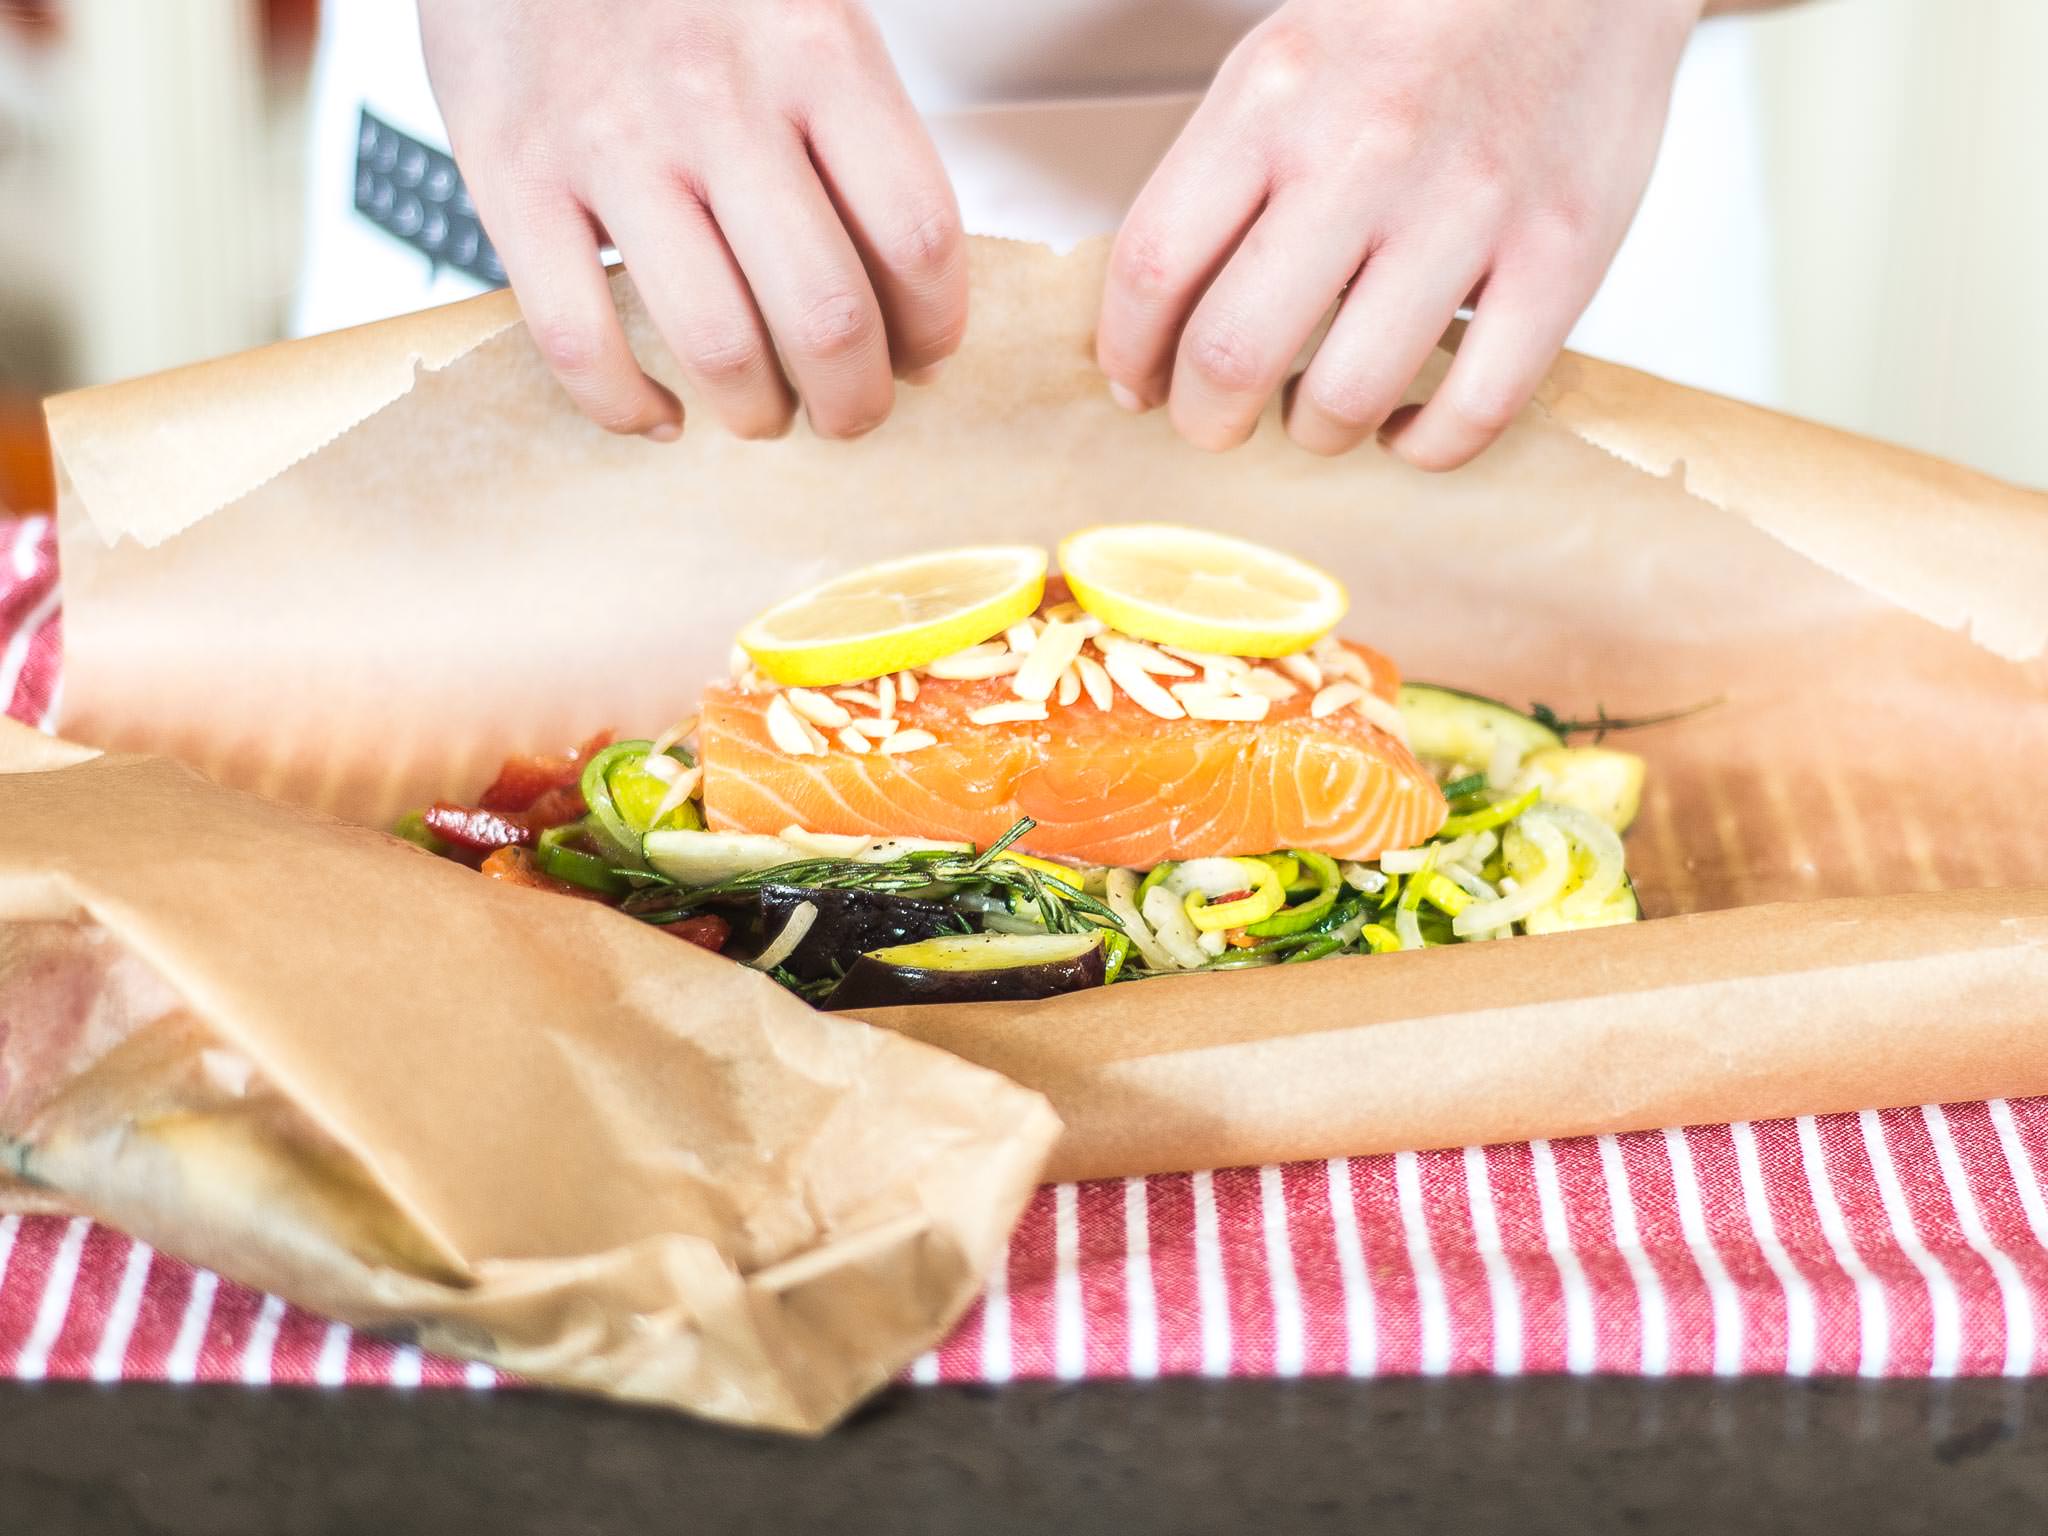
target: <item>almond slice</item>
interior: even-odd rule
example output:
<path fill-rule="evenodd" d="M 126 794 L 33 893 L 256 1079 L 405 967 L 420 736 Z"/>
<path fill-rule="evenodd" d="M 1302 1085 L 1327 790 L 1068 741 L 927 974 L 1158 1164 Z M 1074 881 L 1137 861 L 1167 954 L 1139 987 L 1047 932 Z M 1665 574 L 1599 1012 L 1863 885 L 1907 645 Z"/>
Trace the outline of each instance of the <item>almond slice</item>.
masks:
<path fill-rule="evenodd" d="M 1250 670 L 1250 663 L 1244 658 L 1162 644 L 1157 649 L 1200 667 L 1206 672 L 1220 672 L 1234 675 Z"/>
<path fill-rule="evenodd" d="M 918 683 L 915 671 L 905 670 L 896 674 L 896 683 L 899 699 L 903 702 L 914 702 L 918 696 Z"/>
<path fill-rule="evenodd" d="M 1284 674 L 1302 686 L 1312 690 L 1320 689 L 1324 682 L 1323 671 L 1314 659 L 1305 653 L 1295 653 L 1274 659 L 1274 665 Z"/>
<path fill-rule="evenodd" d="M 1078 668 L 1078 657 L 1077 662 L 1068 666 L 1061 675 L 1057 690 L 1057 701 L 1061 707 L 1071 706 L 1077 702 L 1082 690 L 1082 683 Z"/>
<path fill-rule="evenodd" d="M 1019 699 L 992 704 L 970 712 L 968 719 L 979 726 L 1026 721 L 1041 721 L 1049 718 L 1045 703 Z"/>
<path fill-rule="evenodd" d="M 879 702 L 878 713 L 884 718 L 893 718 L 897 702 L 895 685 L 892 676 L 885 675 L 877 680 L 876 691 Z"/>
<path fill-rule="evenodd" d="M 920 750 L 936 744 L 937 739 L 932 733 L 919 729 L 897 731 L 880 742 L 879 749 L 884 755 L 901 755 Z"/>
<path fill-rule="evenodd" d="M 1194 668 L 1145 643 L 1114 635 L 1104 635 L 1096 638 L 1095 644 L 1106 658 L 1118 655 L 1124 656 L 1147 673 L 1179 677 L 1191 677 L 1195 675 Z"/>
<path fill-rule="evenodd" d="M 850 729 L 876 740 L 884 739 L 896 733 L 898 727 L 894 721 L 875 717 L 873 718 L 857 718 L 852 721 Z"/>
<path fill-rule="evenodd" d="M 1375 693 L 1367 692 L 1353 702 L 1353 707 L 1373 724 L 1405 745 L 1409 743 L 1406 722 L 1398 707 Z"/>
<path fill-rule="evenodd" d="M 1189 718 L 1216 721 L 1262 721 L 1270 707 L 1270 702 L 1262 697 L 1235 695 L 1216 685 L 1202 683 L 1177 685 L 1171 690 L 1182 704 Z"/>
<path fill-rule="evenodd" d="M 1055 623 L 1047 626 L 1012 679 L 1011 689 L 1020 699 L 1041 702 L 1050 697 L 1061 676 L 1080 653 L 1084 638 L 1077 626 Z"/>
<path fill-rule="evenodd" d="M 1296 696 L 1301 690 L 1299 685 L 1279 672 L 1267 667 L 1253 667 L 1231 679 L 1232 690 L 1248 696 L 1255 695 L 1277 702 Z"/>
<path fill-rule="evenodd" d="M 1107 712 L 1112 709 L 1114 701 L 1114 688 L 1111 679 L 1100 662 L 1089 656 L 1083 655 L 1076 659 L 1075 667 L 1083 687 L 1095 708 L 1100 711 Z"/>
<path fill-rule="evenodd" d="M 983 680 L 1014 673 L 1023 663 L 1025 655 L 1005 649 L 999 653 L 975 656 L 963 653 L 931 663 L 924 669 L 928 676 L 950 680 Z"/>
<path fill-rule="evenodd" d="M 842 747 L 855 754 L 867 754 L 873 750 L 871 740 L 851 726 L 838 731 L 836 738 Z"/>
<path fill-rule="evenodd" d="M 878 714 L 881 712 L 881 700 L 876 692 L 853 688 L 834 689 L 833 697 L 845 704 L 863 708 Z"/>
<path fill-rule="evenodd" d="M 1179 702 L 1154 680 L 1139 660 L 1118 648 L 1107 656 L 1104 667 L 1109 676 L 1122 691 L 1148 712 L 1165 719 L 1183 719 L 1185 711 Z"/>
<path fill-rule="evenodd" d="M 819 692 L 801 687 L 793 687 L 786 690 L 784 696 L 796 713 L 811 724 L 828 729 L 839 729 L 848 725 L 852 717 L 849 711 L 841 704 Z"/>
<path fill-rule="evenodd" d="M 1027 652 L 1033 649 L 1039 637 L 1039 631 L 1035 620 L 1027 618 L 1011 626 L 1005 633 L 1004 637 L 1012 651 Z"/>
<path fill-rule="evenodd" d="M 785 694 L 778 692 L 770 701 L 765 712 L 765 723 L 772 741 L 781 750 L 791 755 L 823 755 L 825 751 L 824 741 L 813 728 L 798 715 Z"/>
<path fill-rule="evenodd" d="M 1328 684 L 1316 693 L 1310 705 L 1310 714 L 1312 719 L 1321 719 L 1357 702 L 1365 696 L 1365 690 L 1356 682 L 1346 680 Z"/>

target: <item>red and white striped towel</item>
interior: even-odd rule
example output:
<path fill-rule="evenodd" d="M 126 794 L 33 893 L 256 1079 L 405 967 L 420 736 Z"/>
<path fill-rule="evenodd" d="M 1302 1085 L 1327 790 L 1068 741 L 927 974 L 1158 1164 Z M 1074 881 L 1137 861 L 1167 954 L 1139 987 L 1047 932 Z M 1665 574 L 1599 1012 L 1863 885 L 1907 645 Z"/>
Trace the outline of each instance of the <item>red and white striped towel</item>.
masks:
<path fill-rule="evenodd" d="M 1936 1376 L 2048 1371 L 2048 1212 L 2037 1171 L 2048 1157 L 2048 1099 L 1944 1106 L 1048 1187 L 1030 1206 L 987 1293 L 946 1343 L 911 1367 L 911 1380 L 1477 1372 L 1765 1373 Z M 0 1217 L 0 1372 L 20 1377 L 490 1386 L 496 1373 L 351 1332 L 80 1219 Z M 0 528 L 0 694 L 15 717 L 45 723 L 55 712 L 59 627 L 53 541 L 46 518 Z"/>

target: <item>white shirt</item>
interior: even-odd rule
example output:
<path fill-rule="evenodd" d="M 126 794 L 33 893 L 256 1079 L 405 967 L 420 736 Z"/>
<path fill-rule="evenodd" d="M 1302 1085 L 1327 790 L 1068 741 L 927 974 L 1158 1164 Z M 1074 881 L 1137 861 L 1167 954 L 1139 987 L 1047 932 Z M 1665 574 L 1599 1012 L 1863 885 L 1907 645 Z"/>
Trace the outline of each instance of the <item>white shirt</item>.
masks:
<path fill-rule="evenodd" d="M 971 231 L 1063 245 L 1114 229 L 1234 42 L 1274 8 L 1274 0 L 1048 0 L 998 6 L 959 0 L 874 0 L 873 9 L 901 78 L 932 132 Z M 1766 209 L 1749 38 L 1739 22 L 1703 27 L 1681 66 L 1664 147 L 1633 231 L 1571 341 L 1577 348 L 1727 394 L 1765 399 L 1775 384 L 1767 269 Z M 355 0 L 323 7 L 324 29 L 315 78 L 306 252 L 295 327 L 302 333 L 332 329 L 467 296 L 480 286 L 465 274 L 435 265 L 354 212 L 355 158 L 361 110 L 425 143 L 447 143 L 423 68 L 414 0 Z"/>

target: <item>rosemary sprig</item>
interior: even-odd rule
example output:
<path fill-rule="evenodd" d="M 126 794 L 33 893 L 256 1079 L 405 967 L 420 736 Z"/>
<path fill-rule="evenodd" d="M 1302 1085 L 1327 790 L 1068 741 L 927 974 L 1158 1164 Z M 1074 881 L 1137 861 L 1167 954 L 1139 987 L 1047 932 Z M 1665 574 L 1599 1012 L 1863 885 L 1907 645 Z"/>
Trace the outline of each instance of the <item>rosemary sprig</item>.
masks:
<path fill-rule="evenodd" d="M 713 884 L 688 888 L 663 877 L 624 898 L 619 910 L 653 924 L 670 924 L 700 907 L 752 895 L 767 885 L 869 891 L 884 894 L 941 898 L 972 889 L 1003 898 L 1008 905 L 1033 905 L 1048 932 L 1079 933 L 1104 925 L 1118 926 L 1111 910 L 1095 898 L 1056 881 L 1047 881 L 1033 868 L 999 857 L 1036 824 L 1025 817 L 983 851 L 917 850 L 880 863 L 824 858 L 801 860 L 738 875 Z"/>
<path fill-rule="evenodd" d="M 1634 730 L 1688 718 L 1716 707 L 1726 701 L 1717 697 L 1678 709 L 1646 715 L 1628 717 L 1608 715 L 1603 704 L 1596 706 L 1596 716 L 1588 720 L 1562 718 L 1554 708 L 1542 703 L 1532 703 L 1528 712 L 1532 718 L 1561 737 L 1592 731 L 1595 744 L 1601 743 L 1610 732 Z"/>

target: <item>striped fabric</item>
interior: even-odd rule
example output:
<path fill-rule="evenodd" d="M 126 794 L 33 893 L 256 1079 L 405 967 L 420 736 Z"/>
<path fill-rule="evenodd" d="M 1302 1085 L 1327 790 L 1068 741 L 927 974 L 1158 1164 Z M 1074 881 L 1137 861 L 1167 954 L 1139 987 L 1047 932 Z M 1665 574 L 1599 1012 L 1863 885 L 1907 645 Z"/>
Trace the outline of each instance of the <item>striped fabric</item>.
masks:
<path fill-rule="evenodd" d="M 2037 1171 L 2048 1157 L 2048 1099 L 1955 1105 L 1048 1187 L 1031 1204 L 985 1294 L 946 1343 L 910 1367 L 914 1382 L 1230 1375 L 1582 1372 L 1940 1376 L 2048 1370 L 2048 1212 Z M 215 1380 L 257 1383 L 493 1386 L 497 1373 L 359 1334 L 180 1262 L 85 1219 L 0 1217 L 0 1372 L 24 1378 Z M 47 519 L 0 528 L 0 690 L 15 717 L 46 723 L 54 713 L 58 650 L 54 550 Z"/>

